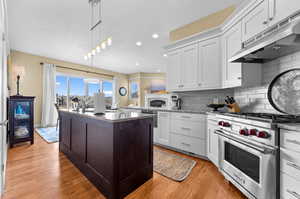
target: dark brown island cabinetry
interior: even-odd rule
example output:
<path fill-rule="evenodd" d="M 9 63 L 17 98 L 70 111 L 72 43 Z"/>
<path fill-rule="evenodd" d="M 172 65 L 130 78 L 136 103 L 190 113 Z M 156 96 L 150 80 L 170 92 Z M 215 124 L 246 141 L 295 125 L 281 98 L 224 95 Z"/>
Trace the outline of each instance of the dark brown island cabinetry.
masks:
<path fill-rule="evenodd" d="M 152 116 L 135 113 L 134 118 L 128 113 L 112 113 L 102 116 L 94 116 L 91 114 L 84 114 L 65 111 L 60 111 L 60 151 L 64 153 L 80 170 L 100 191 L 104 195 L 110 199 L 117 199 L 122 198 L 153 177 L 153 120 Z"/>

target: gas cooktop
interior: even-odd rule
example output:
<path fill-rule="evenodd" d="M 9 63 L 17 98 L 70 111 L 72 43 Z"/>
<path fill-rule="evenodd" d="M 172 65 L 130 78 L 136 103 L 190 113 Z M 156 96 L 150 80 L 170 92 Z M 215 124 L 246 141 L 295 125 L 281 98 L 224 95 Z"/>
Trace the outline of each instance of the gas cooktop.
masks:
<path fill-rule="evenodd" d="M 279 114 L 265 113 L 223 113 L 223 114 L 228 116 L 239 117 L 239 118 L 255 120 L 263 121 L 275 123 L 300 123 L 300 116 L 288 115 Z"/>

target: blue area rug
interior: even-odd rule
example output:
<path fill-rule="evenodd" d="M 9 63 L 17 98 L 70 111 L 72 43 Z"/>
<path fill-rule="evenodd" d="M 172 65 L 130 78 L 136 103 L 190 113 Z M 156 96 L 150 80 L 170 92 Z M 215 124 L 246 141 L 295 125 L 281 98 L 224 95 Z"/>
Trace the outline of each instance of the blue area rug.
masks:
<path fill-rule="evenodd" d="M 58 128 L 56 132 L 56 127 L 49 127 L 47 128 L 36 128 L 36 132 L 47 142 L 50 143 L 54 143 L 59 141 L 59 130 Z"/>

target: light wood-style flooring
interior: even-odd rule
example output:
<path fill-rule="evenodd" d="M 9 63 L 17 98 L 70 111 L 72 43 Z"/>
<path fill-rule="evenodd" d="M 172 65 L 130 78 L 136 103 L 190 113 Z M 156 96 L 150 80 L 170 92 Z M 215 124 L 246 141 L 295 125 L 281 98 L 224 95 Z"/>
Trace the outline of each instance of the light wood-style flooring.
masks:
<path fill-rule="evenodd" d="M 9 150 L 6 178 L 6 189 L 3 199 L 103 199 L 105 198 L 80 172 L 65 156 L 58 151 L 58 143 L 52 144 L 47 144 L 39 135 L 35 134 L 35 145 L 22 145 Z M 231 183 L 226 182 L 215 166 L 209 162 L 195 158 L 191 158 L 197 161 L 197 164 L 187 179 L 183 183 L 175 182 L 154 172 L 153 178 L 125 198 L 127 199 L 246 199 Z"/>

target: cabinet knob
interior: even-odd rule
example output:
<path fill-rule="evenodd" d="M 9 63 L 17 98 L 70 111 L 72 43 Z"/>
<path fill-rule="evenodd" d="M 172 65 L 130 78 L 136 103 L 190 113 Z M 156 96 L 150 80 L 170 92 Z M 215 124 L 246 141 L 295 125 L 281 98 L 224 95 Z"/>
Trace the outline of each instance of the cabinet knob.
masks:
<path fill-rule="evenodd" d="M 269 17 L 269 21 L 272 21 L 274 18 L 275 17 Z"/>
<path fill-rule="evenodd" d="M 268 24 L 268 21 L 264 21 L 263 23 L 264 25 Z"/>
<path fill-rule="evenodd" d="M 198 83 L 198 86 L 202 86 L 202 84 L 200 83 Z"/>
<path fill-rule="evenodd" d="M 239 77 L 236 79 L 240 80 L 243 78 Z"/>

